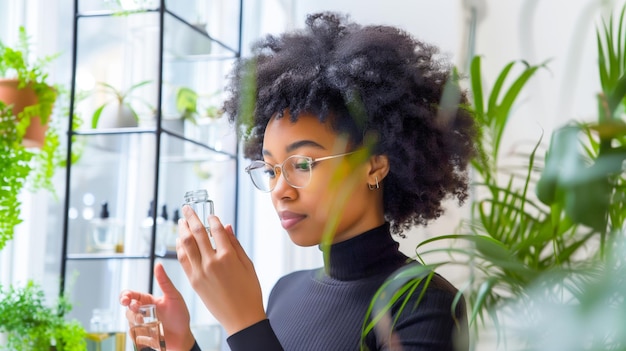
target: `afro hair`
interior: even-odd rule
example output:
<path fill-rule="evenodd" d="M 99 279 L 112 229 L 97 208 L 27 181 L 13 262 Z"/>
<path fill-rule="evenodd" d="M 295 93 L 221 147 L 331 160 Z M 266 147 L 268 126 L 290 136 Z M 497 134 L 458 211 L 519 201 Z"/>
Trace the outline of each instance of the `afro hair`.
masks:
<path fill-rule="evenodd" d="M 443 199 L 456 198 L 461 205 L 468 197 L 468 163 L 475 154 L 476 125 L 467 103 L 466 92 L 461 89 L 450 65 L 439 55 L 437 47 L 418 41 L 402 30 L 391 26 L 362 26 L 350 21 L 346 15 L 325 12 L 307 16 L 306 29 L 264 38 L 254 45 L 251 57 L 239 60 L 232 73 L 227 89 L 231 95 L 223 106 L 231 121 L 246 128 L 244 156 L 251 159 L 260 159 L 265 128 L 273 116 L 282 117 L 286 110 L 294 121 L 303 111 L 315 115 L 323 122 L 329 120 L 336 133 L 347 134 L 352 145 L 363 146 L 365 136 L 374 133 L 376 140 L 373 153 L 387 155 L 391 169 L 384 181 L 384 211 L 394 233 L 398 234 L 415 225 L 424 225 L 444 214 Z M 445 91 L 455 97 L 453 104 L 441 104 Z M 252 101 L 247 108 L 246 101 Z"/>

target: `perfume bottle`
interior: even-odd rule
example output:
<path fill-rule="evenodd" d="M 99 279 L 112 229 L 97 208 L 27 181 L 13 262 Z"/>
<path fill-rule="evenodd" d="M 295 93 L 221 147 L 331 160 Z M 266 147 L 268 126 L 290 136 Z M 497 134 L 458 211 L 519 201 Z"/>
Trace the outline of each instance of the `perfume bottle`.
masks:
<path fill-rule="evenodd" d="M 154 224 L 153 207 L 154 203 L 155 202 L 151 201 L 147 212 L 147 216 L 142 220 L 140 230 L 143 241 L 142 249 L 141 251 L 145 254 L 150 254 L 152 236 L 152 232 Z"/>
<path fill-rule="evenodd" d="M 157 217 L 156 222 L 157 228 L 155 248 L 155 254 L 163 256 L 166 252 L 166 244 L 167 236 L 170 230 L 170 222 L 168 221 L 167 204 L 162 205 L 160 215 Z"/>
<path fill-rule="evenodd" d="M 176 240 L 178 236 L 178 221 L 180 218 L 180 213 L 179 209 L 175 209 L 172 216 L 172 220 L 168 222 L 166 238 L 166 247 L 167 251 L 176 251 Z"/>
<path fill-rule="evenodd" d="M 210 227 L 208 221 L 208 216 L 214 214 L 214 210 L 213 201 L 210 199 L 207 191 L 203 189 L 198 190 L 190 191 L 185 193 L 184 198 L 184 205 L 188 205 L 195 211 L 197 215 L 204 225 L 206 229 L 208 234 L 210 234 Z"/>
<path fill-rule="evenodd" d="M 110 217 L 108 202 L 105 201 L 101 203 L 101 208 L 99 216 L 91 221 L 91 243 L 89 251 L 101 252 L 106 253 L 123 252 L 123 225 L 117 219 Z"/>
<path fill-rule="evenodd" d="M 130 331 L 130 335 L 134 346 L 134 350 L 147 351 L 155 350 L 158 351 L 165 351 L 166 348 L 163 329 L 161 321 L 157 317 L 155 304 L 149 304 L 140 306 L 134 325 L 131 326 Z"/>
<path fill-rule="evenodd" d="M 153 208 L 154 202 L 151 201 L 146 217 L 142 222 L 141 227 L 141 231 L 144 244 L 144 249 L 141 251 L 145 254 L 149 254 L 151 246 L 152 234 L 153 227 L 156 226 L 156 235 L 154 248 L 155 254 L 161 256 L 166 253 L 166 238 L 169 231 L 169 227 L 167 209 L 167 205 L 162 205 L 161 210 L 155 221 L 153 217 Z"/>

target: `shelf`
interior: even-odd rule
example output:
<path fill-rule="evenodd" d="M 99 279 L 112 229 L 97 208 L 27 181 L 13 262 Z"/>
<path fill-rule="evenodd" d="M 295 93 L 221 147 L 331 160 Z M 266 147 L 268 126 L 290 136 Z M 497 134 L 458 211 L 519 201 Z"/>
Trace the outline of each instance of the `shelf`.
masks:
<path fill-rule="evenodd" d="M 146 254 L 135 254 L 113 253 L 76 253 L 74 254 L 68 254 L 67 259 L 70 260 L 108 260 L 112 259 L 121 260 L 145 260 L 150 259 L 150 255 Z M 160 258 L 165 258 L 169 259 L 176 258 L 176 251 L 169 251 L 164 254 L 155 254 L 155 257 Z"/>
<path fill-rule="evenodd" d="M 232 59 L 238 57 L 241 48 L 234 47 L 203 29 L 187 20 L 182 16 L 171 10 L 167 6 L 163 9 L 165 16 L 166 26 L 179 27 L 177 28 L 169 28 L 168 32 L 173 32 L 180 31 L 182 26 L 192 38 L 204 38 L 207 43 L 211 43 L 218 46 L 217 53 L 203 55 L 199 55 L 194 60 L 211 59 Z M 77 18 L 82 19 L 112 17 L 116 19 L 145 14 L 159 15 L 161 8 L 149 8 L 125 11 L 105 10 L 90 10 L 81 12 L 76 14 Z M 169 59 L 176 58 L 186 58 L 195 56 L 196 55 L 175 54 L 173 55 L 168 55 Z M 160 30 L 159 26 L 154 26 L 153 29 Z M 169 53 L 166 47 L 166 53 Z M 147 30 L 147 27 L 142 28 Z"/>
<path fill-rule="evenodd" d="M 237 223 L 238 147 L 236 131 L 226 120 L 198 119 L 196 124 L 181 120 L 176 107 L 176 90 L 181 87 L 189 87 L 200 94 L 223 91 L 227 73 L 240 55 L 241 37 L 242 1 L 222 0 L 183 2 L 175 0 L 150 1 L 150 7 L 122 15 L 111 7 L 115 2 L 75 0 L 72 63 L 72 92 L 76 93 L 70 104 L 83 123 L 74 131 L 71 119 L 68 126 L 67 143 L 70 153 L 78 157 L 66 166 L 62 251 L 60 274 L 60 295 L 68 293 L 79 302 L 69 314 L 87 326 L 93 310 L 100 307 L 119 310 L 118 293 L 124 288 L 153 294 L 155 289 L 154 264 L 161 261 L 171 271 L 182 270 L 174 251 L 150 254 L 152 248 L 171 247 L 176 234 L 175 214 L 182 206 L 184 195 L 189 190 L 206 189 L 215 204 L 215 210 L 226 223 Z M 91 118 L 101 105 L 106 104 L 100 115 L 99 126 L 133 125 L 115 114 L 117 105 L 107 104 L 113 98 L 87 83 L 106 83 L 117 90 L 125 91 L 143 81 L 151 82 L 131 91 L 131 102 L 138 117 L 138 127 L 90 129 Z M 170 275 L 190 306 L 202 306 L 183 272 Z M 192 325 L 207 317 L 206 309 L 201 307 L 190 311 Z M 195 26 L 191 22 L 200 16 L 209 25 Z M 113 253 L 112 243 L 125 249 L 123 253 Z M 83 99 L 77 99 L 85 91 L 94 91 Z M 117 320 L 126 326 L 126 319 L 120 315 Z M 93 252 L 96 247 L 108 250 Z M 207 350 L 211 345 L 200 345 Z"/>
<path fill-rule="evenodd" d="M 138 158 L 153 157 L 151 153 L 143 153 L 139 151 L 156 145 L 156 130 L 151 128 L 120 128 L 116 129 L 102 129 L 73 131 L 74 143 L 78 145 L 83 149 L 82 154 L 88 151 L 102 153 L 97 158 L 98 163 L 110 156 L 115 160 L 120 153 L 131 154 Z M 236 145 L 232 140 L 232 136 L 226 136 L 213 141 L 207 140 L 201 142 L 185 136 L 178 132 L 163 130 L 161 136 L 161 157 L 163 162 L 173 162 L 177 163 L 192 162 L 222 162 L 236 159 L 235 149 Z M 215 149 L 216 147 L 229 148 L 229 151 Z M 210 142 L 213 146 L 206 144 Z M 225 145 L 226 140 L 229 144 Z"/>

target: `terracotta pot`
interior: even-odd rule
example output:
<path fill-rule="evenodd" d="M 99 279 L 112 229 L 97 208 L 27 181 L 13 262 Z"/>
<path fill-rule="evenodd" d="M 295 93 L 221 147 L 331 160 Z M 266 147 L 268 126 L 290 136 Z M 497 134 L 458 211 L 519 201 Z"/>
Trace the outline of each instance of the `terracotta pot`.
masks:
<path fill-rule="evenodd" d="M 38 101 L 36 94 L 29 86 L 18 90 L 18 79 L 0 79 L 0 101 L 2 101 L 8 105 L 13 105 L 13 114 L 17 115 L 26 107 L 36 104 Z M 23 144 L 27 147 L 41 147 L 43 144 L 48 126 L 47 124 L 43 125 L 39 117 L 33 117 L 24 137 Z"/>

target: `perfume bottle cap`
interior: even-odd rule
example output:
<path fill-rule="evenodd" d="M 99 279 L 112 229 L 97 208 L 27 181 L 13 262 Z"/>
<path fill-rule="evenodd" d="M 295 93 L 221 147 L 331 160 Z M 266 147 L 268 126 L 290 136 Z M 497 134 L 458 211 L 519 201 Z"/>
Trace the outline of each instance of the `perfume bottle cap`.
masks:
<path fill-rule="evenodd" d="M 161 216 L 164 220 L 168 220 L 167 205 L 165 204 L 163 205 L 162 206 Z"/>
<path fill-rule="evenodd" d="M 109 217 L 108 203 L 105 200 L 103 203 L 102 201 L 101 207 L 100 218 L 104 219 Z"/>
<path fill-rule="evenodd" d="M 152 200 L 151 199 L 147 213 L 147 217 L 148 217 L 152 218 L 154 213 L 154 201 Z"/>

